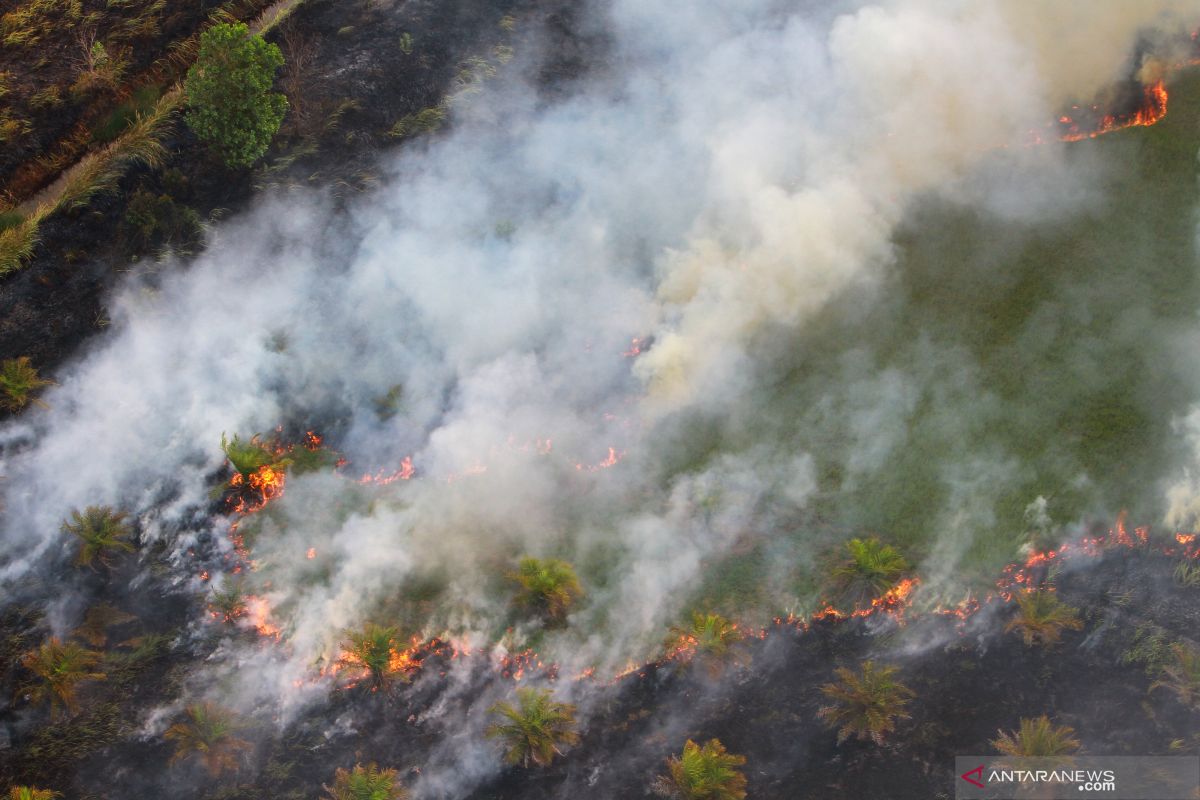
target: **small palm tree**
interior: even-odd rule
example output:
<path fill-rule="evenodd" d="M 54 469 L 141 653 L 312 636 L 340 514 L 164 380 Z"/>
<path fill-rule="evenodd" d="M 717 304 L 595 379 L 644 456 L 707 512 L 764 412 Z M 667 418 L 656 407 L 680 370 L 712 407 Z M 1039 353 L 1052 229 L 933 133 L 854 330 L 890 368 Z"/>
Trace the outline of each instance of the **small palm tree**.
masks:
<path fill-rule="evenodd" d="M 196 756 L 212 776 L 240 768 L 244 754 L 252 748 L 248 741 L 234 735 L 242 726 L 236 719 L 232 712 L 210 703 L 200 703 L 186 708 L 185 718 L 169 727 L 165 733 L 166 738 L 175 742 L 175 752 L 170 760 L 172 764 Z"/>
<path fill-rule="evenodd" d="M 340 768 L 336 771 L 333 785 L 324 787 L 328 794 L 328 800 L 406 800 L 409 794 L 398 782 L 396 769 L 380 769 L 374 763 L 367 766 L 357 765 L 351 770 Z"/>
<path fill-rule="evenodd" d="M 36 398 L 32 397 L 32 393 L 54 382 L 39 377 L 37 369 L 31 365 L 29 357 L 23 356 L 15 359 L 7 359 L 0 362 L 0 408 L 10 411 L 18 411 L 25 407 L 31 400 L 36 403 L 41 403 Z"/>
<path fill-rule="evenodd" d="M 579 736 L 575 729 L 575 706 L 551 700 L 551 692 L 546 689 L 522 688 L 517 690 L 517 705 L 499 701 L 488 710 L 490 714 L 500 717 L 499 721 L 489 727 L 486 732 L 487 738 L 501 738 L 507 747 L 506 758 L 508 763 L 528 767 L 531 761 L 539 766 L 549 766 L 555 756 L 564 754 L 561 748 L 578 743 Z"/>
<path fill-rule="evenodd" d="M 855 538 L 846 543 L 847 556 L 832 568 L 832 575 L 838 590 L 846 600 L 856 605 L 864 604 L 884 594 L 895 585 L 904 573 L 910 569 L 910 565 L 897 549 L 883 543 L 876 537 L 865 539 Z"/>
<path fill-rule="evenodd" d="M 736 625 L 720 614 L 693 612 L 691 625 L 686 627 L 673 627 L 667 641 L 668 655 L 679 655 L 706 665 L 710 672 L 715 674 L 720 672 L 726 656 L 742 637 Z"/>
<path fill-rule="evenodd" d="M 895 731 L 896 720 L 910 718 L 905 708 L 915 693 L 895 679 L 896 666 L 876 667 L 872 661 L 863 661 L 860 672 L 856 673 L 844 667 L 835 670 L 840 682 L 827 684 L 820 690 L 835 704 L 819 709 L 818 715 L 830 728 L 838 728 L 838 744 L 851 736 L 883 745 L 884 734 Z"/>
<path fill-rule="evenodd" d="M 1028 647 L 1037 644 L 1053 645 L 1058 642 L 1064 630 L 1079 630 L 1084 626 L 1077 615 L 1077 610 L 1061 602 L 1053 592 L 1042 589 L 1024 592 L 1017 595 L 1018 611 L 1005 627 L 1005 632 L 1018 631 Z"/>
<path fill-rule="evenodd" d="M 745 800 L 746 777 L 736 768 L 746 763 L 745 757 L 727 753 L 723 744 L 717 739 L 712 739 L 702 746 L 689 739 L 685 744 L 681 756 L 668 758 L 668 774 L 659 776 L 652 785 L 652 790 L 658 795 L 676 800 Z"/>
<path fill-rule="evenodd" d="M 386 689 L 396 677 L 407 681 L 410 672 L 416 666 L 403 654 L 397 628 L 382 626 L 368 622 L 360 631 L 347 631 L 341 645 L 342 651 L 336 663 L 338 667 L 365 671 L 372 689 Z"/>
<path fill-rule="evenodd" d="M 86 681 L 103 680 L 107 677 L 94 669 L 102 658 L 101 654 L 72 642 L 65 643 L 55 636 L 39 647 L 25 654 L 21 660 L 22 665 L 36 676 L 38 680 L 25 686 L 19 693 L 26 695 L 35 703 L 50 700 L 52 714 L 58 714 L 62 709 L 72 713 L 78 708 L 77 691 L 80 685 Z"/>
<path fill-rule="evenodd" d="M 54 800 L 62 795 L 58 792 L 49 790 L 20 786 L 11 787 L 7 800 Z"/>
<path fill-rule="evenodd" d="M 1163 666 L 1161 677 L 1150 688 L 1150 692 L 1160 688 L 1165 688 L 1175 693 L 1183 704 L 1194 709 L 1200 709 L 1200 652 L 1179 642 L 1170 645 L 1175 662 Z"/>
<path fill-rule="evenodd" d="M 236 433 L 232 439 L 227 439 L 223 432 L 221 442 L 221 447 L 234 470 L 242 476 L 243 481 L 247 481 L 261 467 L 275 464 L 278 459 L 262 442 L 260 436 L 256 434 L 247 441 L 242 441 Z"/>
<path fill-rule="evenodd" d="M 573 567 L 567 562 L 556 559 L 538 559 L 531 556 L 520 559 L 517 571 L 508 576 L 518 584 L 518 592 L 513 601 L 518 605 L 544 615 L 551 622 L 560 622 L 564 620 L 571 607 L 584 593 Z"/>
<path fill-rule="evenodd" d="M 109 555 L 117 551 L 132 552 L 135 548 L 127 539 L 132 533 L 132 528 L 127 522 L 127 515 L 108 506 L 89 506 L 82 511 L 76 510 L 71 513 L 70 520 L 63 523 L 62 531 L 75 536 L 80 542 L 80 548 L 75 560 L 76 565 L 93 568 L 97 561 L 106 567 L 111 566 Z"/>
<path fill-rule="evenodd" d="M 1062 759 L 1076 752 L 1080 746 L 1080 742 L 1073 737 L 1074 730 L 1067 726 L 1055 726 L 1046 714 L 1036 719 L 1026 718 L 1021 719 L 1019 730 L 1012 732 L 998 731 L 998 738 L 990 742 L 998 751 L 1006 755 L 1017 757 L 1030 757 Z"/>

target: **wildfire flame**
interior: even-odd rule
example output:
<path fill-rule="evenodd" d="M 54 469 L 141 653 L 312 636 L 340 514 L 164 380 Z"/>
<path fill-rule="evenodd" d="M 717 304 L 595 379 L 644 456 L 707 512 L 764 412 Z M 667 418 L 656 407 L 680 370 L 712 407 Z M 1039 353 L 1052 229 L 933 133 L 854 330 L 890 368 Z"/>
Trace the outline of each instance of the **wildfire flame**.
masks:
<path fill-rule="evenodd" d="M 1097 137 L 1114 131 L 1132 127 L 1142 127 L 1154 125 L 1166 115 L 1168 107 L 1168 92 L 1162 79 L 1143 87 L 1143 97 L 1140 106 L 1130 114 L 1107 114 L 1103 116 L 1097 126 L 1089 130 L 1082 130 L 1078 123 L 1069 116 L 1060 117 L 1059 122 L 1067 127 L 1066 131 L 1059 136 L 1062 141 L 1071 142 Z"/>

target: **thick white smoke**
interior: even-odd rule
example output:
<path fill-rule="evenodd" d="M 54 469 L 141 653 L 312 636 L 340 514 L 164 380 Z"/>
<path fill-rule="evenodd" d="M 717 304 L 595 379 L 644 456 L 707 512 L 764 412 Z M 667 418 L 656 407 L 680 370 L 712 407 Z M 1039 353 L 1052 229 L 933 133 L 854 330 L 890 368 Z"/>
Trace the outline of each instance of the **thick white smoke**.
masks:
<path fill-rule="evenodd" d="M 422 632 L 499 637 L 510 613 L 496 584 L 520 554 L 561 556 L 579 564 L 590 599 L 545 645 L 572 668 L 617 666 L 646 654 L 689 603 L 708 563 L 745 538 L 795 519 L 819 494 L 814 455 L 755 428 L 739 409 L 774 379 L 770 359 L 790 350 L 791 337 L 846 296 L 872 297 L 895 281 L 895 233 L 917 201 L 935 196 L 1017 219 L 1037 207 L 1088 200 L 1088 179 L 1064 168 L 1062 146 L 1023 147 L 1064 106 L 1129 73 L 1134 43 L 1147 27 L 1178 27 L 1187 3 L 894 2 L 811 12 L 769 0 L 710 0 L 666 5 L 619 0 L 594 12 L 613 33 L 614 51 L 602 78 L 548 107 L 514 74 L 458 109 L 450 135 L 406 148 L 387 165 L 383 186 L 353 207 L 349 221 L 331 220 L 321 195 L 277 195 L 220 228 L 212 246 L 191 265 L 174 265 L 158 290 L 126 285 L 112 302 L 113 329 L 45 395 L 50 409 L 30 413 L 3 430 L 5 581 L 60 551 L 59 522 L 75 507 L 102 502 L 134 510 L 149 537 L 176 537 L 179 573 L 190 577 L 182 526 L 206 500 L 222 433 L 268 431 L 289 418 L 337 421 L 350 475 L 396 468 L 411 455 L 418 476 L 380 489 L 328 474 L 294 479 L 255 535 L 254 554 L 272 585 L 264 588 L 290 646 L 282 665 L 242 671 L 254 689 L 284 696 L 335 643 L 341 630 L 392 608 L 405 582 L 435 574 L 446 585 Z M 911 370 L 881 369 L 871 353 L 850 353 L 836 366 L 837 384 L 811 392 L 793 415 L 796 427 L 841 429 L 845 488 L 893 463 L 920 402 L 934 409 L 928 425 L 947 441 L 943 526 L 925 551 L 932 577 L 953 572 L 976 527 L 991 519 L 994 486 L 1033 479 L 1008 453 L 969 445 L 976 431 L 958 408 L 981 414 L 1001 402 L 980 388 L 969 353 L 917 343 Z M 724 453 L 691 452 L 677 440 L 714 415 L 731 420 L 741 441 Z M 379 403 L 395 386 L 403 386 L 396 414 L 379 414 Z M 634 336 L 654 344 L 636 359 L 623 355 Z M 1034 190 L 1014 196 L 1014 173 Z"/>

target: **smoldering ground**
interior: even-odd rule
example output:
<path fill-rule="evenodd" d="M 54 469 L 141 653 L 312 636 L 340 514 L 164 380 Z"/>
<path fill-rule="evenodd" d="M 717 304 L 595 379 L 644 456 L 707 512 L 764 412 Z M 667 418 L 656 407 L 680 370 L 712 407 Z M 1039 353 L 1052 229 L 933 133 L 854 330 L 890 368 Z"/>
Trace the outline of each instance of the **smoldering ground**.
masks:
<path fill-rule="evenodd" d="M 175 581 L 197 595 L 239 578 L 267 603 L 282 640 L 277 649 L 231 643 L 187 680 L 188 692 L 252 709 L 283 708 L 285 720 L 323 693 L 304 683 L 335 655 L 341 632 L 370 618 L 400 617 L 413 636 L 451 635 L 518 649 L 532 641 L 568 675 L 590 667 L 607 674 L 654 653 L 669 625 L 698 604 L 749 614 L 815 608 L 827 552 L 848 536 L 871 530 L 901 545 L 926 579 L 922 591 L 952 599 L 1015 554 L 1033 532 L 1024 510 L 1044 497 L 1049 536 L 1126 506 L 1143 520 L 1163 517 L 1165 492 L 1192 460 L 1173 425 L 1200 396 L 1186 345 L 1195 338 L 1195 163 L 1141 161 L 1139 141 L 1028 144 L 1062 109 L 1144 69 L 1139 42 L 1187 31 L 1186 4 L 892 4 L 826 9 L 714 0 L 670 9 L 619 2 L 594 6 L 589 22 L 612 37 L 608 64 L 552 102 L 529 86 L 538 64 L 536 40 L 483 91 L 453 104 L 451 133 L 409 146 L 387 164 L 384 185 L 339 217 L 320 194 L 282 194 L 218 228 L 208 251 L 152 288 L 131 283 L 114 298 L 112 332 L 62 375 L 40 409 L 4 429 L 6 582 L 62 557 L 60 523 L 72 508 L 103 502 L 135 512 L 142 542 L 166 549 Z M 241 578 L 218 571 L 231 549 L 228 519 L 208 514 L 223 433 L 270 431 L 279 426 L 319 429 L 350 463 L 339 473 L 292 478 L 282 498 L 240 526 L 256 562 Z M 503 575 L 525 553 L 575 561 L 589 593 L 565 629 L 548 631 L 512 615 Z M 448 743 L 425 779 L 435 785 L 443 772 L 479 778 L 499 768 L 477 736 L 490 695 L 481 691 L 445 729 Z M 353 478 L 397 469 L 408 457 L 416 469 L 412 479 L 365 487 Z M 726 579 L 730 563 L 762 575 L 751 591 Z M 1160 127 L 1195 148 L 1173 110 Z M 634 336 L 650 346 L 629 356 Z"/>

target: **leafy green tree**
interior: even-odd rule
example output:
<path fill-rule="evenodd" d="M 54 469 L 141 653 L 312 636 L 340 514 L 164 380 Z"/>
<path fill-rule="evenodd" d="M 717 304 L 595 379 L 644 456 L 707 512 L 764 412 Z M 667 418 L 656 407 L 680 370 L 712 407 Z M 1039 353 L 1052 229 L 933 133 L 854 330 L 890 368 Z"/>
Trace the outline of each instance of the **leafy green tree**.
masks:
<path fill-rule="evenodd" d="M 87 681 L 105 680 L 105 674 L 94 670 L 103 656 L 99 653 L 72 642 L 63 642 L 58 637 L 53 637 L 39 647 L 26 653 L 21 660 L 21 665 L 36 676 L 36 680 L 28 684 L 17 692 L 22 695 L 27 695 L 35 704 L 50 700 L 52 713 L 56 715 L 63 710 L 74 713 L 78 706 L 77 692 L 80 685 Z"/>
<path fill-rule="evenodd" d="M 37 390 L 53 384 L 53 381 L 41 378 L 27 356 L 0 361 L 0 408 L 13 412 L 21 410 L 31 401 L 38 402 L 32 395 Z"/>
<path fill-rule="evenodd" d="M 838 743 L 852 736 L 860 740 L 870 740 L 882 746 L 885 734 L 895 731 L 896 720 L 910 718 L 905 708 L 915 693 L 895 679 L 896 666 L 876 666 L 869 660 L 862 663 L 860 672 L 856 673 L 845 667 L 835 670 L 840 682 L 826 684 L 820 691 L 834 703 L 818 710 L 818 715 L 829 727 L 838 729 Z"/>
<path fill-rule="evenodd" d="M 567 562 L 557 559 L 539 559 L 532 557 L 524 557 L 519 562 L 517 571 L 508 576 L 519 585 L 514 602 L 518 605 L 545 616 L 549 621 L 557 623 L 564 621 L 567 614 L 576 601 L 583 596 L 583 590 L 573 567 Z"/>
<path fill-rule="evenodd" d="M 487 738 L 500 738 L 507 747 L 505 758 L 508 763 L 528 767 L 530 762 L 543 767 L 549 765 L 556 755 L 563 755 L 562 748 L 578 743 L 579 736 L 575 729 L 575 705 L 553 701 L 549 689 L 522 688 L 517 690 L 517 705 L 500 701 L 489 709 L 489 713 L 500 718 L 485 731 Z"/>
<path fill-rule="evenodd" d="M 743 800 L 746 796 L 746 777 L 736 768 L 746 763 L 745 757 L 727 753 L 726 748 L 718 739 L 712 739 L 702 746 L 689 739 L 685 744 L 681 756 L 668 758 L 668 774 L 659 776 L 652 785 L 652 790 L 658 795 L 676 800 Z"/>
<path fill-rule="evenodd" d="M 11 788 L 8 796 L 8 800 L 54 800 L 62 795 L 54 791 L 22 786 L 16 786 Z"/>
<path fill-rule="evenodd" d="M 409 796 L 407 791 L 399 784 L 396 769 L 380 769 L 374 763 L 367 766 L 357 765 L 351 770 L 340 768 L 336 771 L 333 785 L 324 787 L 328 794 L 328 800 L 406 800 Z"/>
<path fill-rule="evenodd" d="M 170 763 L 174 764 L 194 756 L 203 764 L 210 774 L 215 776 L 239 768 L 245 755 L 252 748 L 249 742 L 234 735 L 242 727 L 232 712 L 210 703 L 199 703 L 186 708 L 184 719 L 170 726 L 165 733 L 166 738 L 175 742 L 175 750 Z"/>
<path fill-rule="evenodd" d="M 884 594 L 895 585 L 902 575 L 910 569 L 910 565 L 897 549 L 881 542 L 877 537 L 865 539 L 856 538 L 846 542 L 846 557 L 834 566 L 831 573 L 839 593 L 848 601 L 856 605 L 863 604 Z"/>
<path fill-rule="evenodd" d="M 397 677 L 406 681 L 409 673 L 416 666 L 402 653 L 402 643 L 399 639 L 397 628 L 368 623 L 360 630 L 347 632 L 341 645 L 342 651 L 337 663 L 339 667 L 366 670 L 369 683 L 373 688 L 387 689 Z"/>
<path fill-rule="evenodd" d="M 1163 666 L 1160 679 L 1150 687 L 1150 692 L 1163 687 L 1177 694 L 1181 703 L 1193 709 L 1200 710 L 1200 652 L 1179 642 L 1171 644 L 1171 650 L 1174 661 Z"/>
<path fill-rule="evenodd" d="M 1037 644 L 1052 645 L 1058 642 L 1064 630 L 1079 630 L 1084 626 L 1077 615 L 1077 610 L 1061 602 L 1055 593 L 1043 589 L 1019 593 L 1016 598 L 1018 609 L 1016 614 L 1006 625 L 1005 632 L 1015 631 L 1019 633 L 1028 647 Z"/>
<path fill-rule="evenodd" d="M 202 34 L 197 59 L 188 72 L 185 87 L 189 109 L 185 117 L 189 126 L 200 139 L 212 147 L 231 168 L 248 167 L 263 155 L 280 126 L 288 106 L 285 95 L 272 91 L 275 73 L 284 62 L 280 49 L 257 35 L 250 35 L 245 23 L 215 25 Z"/>
<path fill-rule="evenodd" d="M 1074 730 L 1067 726 L 1055 726 L 1046 714 L 1036 719 L 1028 718 L 1021 719 L 1019 730 L 1012 732 L 998 731 L 998 738 L 992 741 L 992 745 L 1000 752 L 1006 755 L 1017 757 L 1060 758 L 1071 755 L 1079 749 L 1081 743 L 1073 737 Z"/>
<path fill-rule="evenodd" d="M 80 542 L 80 548 L 75 560 L 76 565 L 93 568 L 97 561 L 105 567 L 111 566 L 109 555 L 115 552 L 132 552 L 136 548 L 127 540 L 132 534 L 132 528 L 127 522 L 127 514 L 119 512 L 108 506 L 89 506 L 81 512 L 77 510 L 73 511 L 69 520 L 63 523 L 62 531 L 76 537 Z"/>

